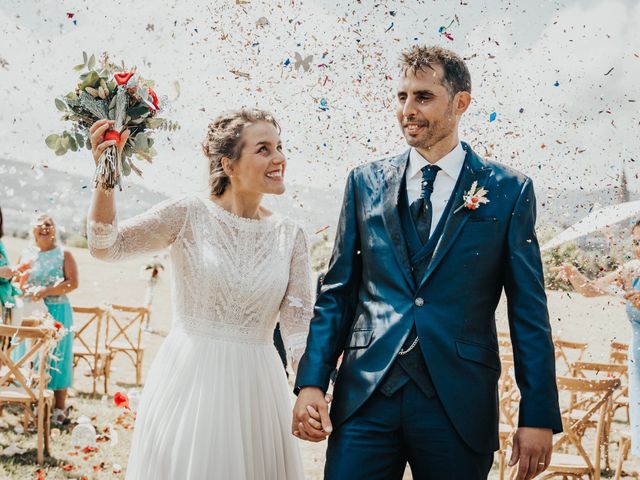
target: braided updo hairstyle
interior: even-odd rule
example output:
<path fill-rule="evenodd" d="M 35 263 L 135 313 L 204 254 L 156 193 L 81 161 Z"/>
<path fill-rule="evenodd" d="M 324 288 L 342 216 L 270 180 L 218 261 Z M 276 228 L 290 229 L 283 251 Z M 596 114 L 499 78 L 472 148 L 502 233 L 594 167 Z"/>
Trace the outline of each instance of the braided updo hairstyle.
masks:
<path fill-rule="evenodd" d="M 222 159 L 226 157 L 235 162 L 240 156 L 244 145 L 241 139 L 244 128 L 258 122 L 266 122 L 271 124 L 280 132 L 280 126 L 270 113 L 257 109 L 242 109 L 242 110 L 226 112 L 217 117 L 209 124 L 206 136 L 202 144 L 203 151 L 209 162 L 209 184 L 211 194 L 218 197 L 223 194 L 230 182 L 228 175 L 224 171 Z"/>

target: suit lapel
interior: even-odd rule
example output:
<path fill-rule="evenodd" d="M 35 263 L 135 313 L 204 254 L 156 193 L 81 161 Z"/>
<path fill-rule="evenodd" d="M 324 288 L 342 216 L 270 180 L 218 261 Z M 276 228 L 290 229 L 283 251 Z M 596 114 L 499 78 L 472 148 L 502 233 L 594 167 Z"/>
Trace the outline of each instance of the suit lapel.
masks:
<path fill-rule="evenodd" d="M 412 286 L 416 286 L 411 273 L 411 266 L 399 214 L 398 203 L 403 178 L 409 157 L 409 150 L 405 153 L 391 159 L 389 163 L 385 164 L 379 172 L 382 178 L 381 184 L 385 186 L 382 190 L 382 215 L 385 227 L 392 244 L 392 248 L 401 268 L 403 275 Z"/>
<path fill-rule="evenodd" d="M 473 151 L 469 146 L 463 143 L 464 147 L 467 151 L 456 193 L 453 199 L 453 204 L 445 224 L 442 234 L 423 278 L 419 285 L 418 290 L 422 287 L 446 254 L 461 231 L 469 216 L 469 209 L 463 208 L 455 213 L 459 206 L 463 204 L 463 196 L 470 188 L 474 181 L 478 181 L 478 186 L 482 187 L 486 186 L 490 170 Z"/>

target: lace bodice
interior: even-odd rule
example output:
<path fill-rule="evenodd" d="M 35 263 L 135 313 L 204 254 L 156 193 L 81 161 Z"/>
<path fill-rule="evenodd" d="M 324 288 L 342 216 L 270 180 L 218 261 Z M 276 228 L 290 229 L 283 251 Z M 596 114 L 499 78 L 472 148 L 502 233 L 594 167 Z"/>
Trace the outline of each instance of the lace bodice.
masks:
<path fill-rule="evenodd" d="M 263 220 L 253 220 L 239 217 L 227 211 L 209 199 L 192 196 L 165 201 L 150 210 L 119 225 L 89 223 L 88 230 L 89 245 L 92 255 L 103 260 L 113 261 L 170 247 L 172 267 L 172 291 L 174 327 L 197 335 L 248 343 L 272 343 L 273 330 L 279 314 L 284 341 L 290 355 L 297 361 L 304 350 L 313 303 L 310 263 L 306 236 L 301 228 L 289 219 L 275 214 Z"/>

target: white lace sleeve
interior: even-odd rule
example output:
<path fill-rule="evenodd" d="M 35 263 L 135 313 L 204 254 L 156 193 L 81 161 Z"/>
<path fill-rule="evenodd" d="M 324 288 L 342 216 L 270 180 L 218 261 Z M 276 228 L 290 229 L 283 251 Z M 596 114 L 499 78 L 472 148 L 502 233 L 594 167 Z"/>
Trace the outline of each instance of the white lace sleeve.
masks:
<path fill-rule="evenodd" d="M 182 232 L 186 224 L 188 208 L 188 197 L 170 199 L 160 203 L 147 211 L 123 222 L 119 227 L 116 220 L 113 224 L 105 224 L 89 221 L 87 227 L 89 249 L 93 257 L 108 261 L 114 261 L 163 249 L 173 244 Z"/>
<path fill-rule="evenodd" d="M 294 243 L 290 267 L 288 286 L 280 307 L 280 325 L 289 360 L 293 360 L 292 365 L 297 365 L 305 349 L 309 325 L 313 312 L 314 299 L 311 275 L 311 266 L 307 239 L 303 230 L 298 227 Z"/>

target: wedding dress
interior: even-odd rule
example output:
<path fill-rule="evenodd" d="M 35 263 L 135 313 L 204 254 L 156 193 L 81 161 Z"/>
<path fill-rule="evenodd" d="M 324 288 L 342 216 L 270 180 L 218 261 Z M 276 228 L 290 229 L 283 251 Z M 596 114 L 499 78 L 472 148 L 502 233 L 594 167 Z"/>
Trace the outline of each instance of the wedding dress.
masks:
<path fill-rule="evenodd" d="M 119 225 L 89 224 L 89 243 L 93 255 L 104 260 L 113 261 L 170 247 L 173 314 L 173 327 L 153 360 L 139 404 L 126 476 L 129 480 L 242 479 L 286 480 L 304 478 L 297 439 L 291 435 L 291 399 L 284 369 L 271 338 L 278 316 L 289 355 L 298 360 L 304 350 L 313 301 L 310 264 L 305 233 L 294 223 L 276 213 L 261 221 L 235 216 L 209 199 L 191 196 L 164 202 L 149 211 Z"/>

